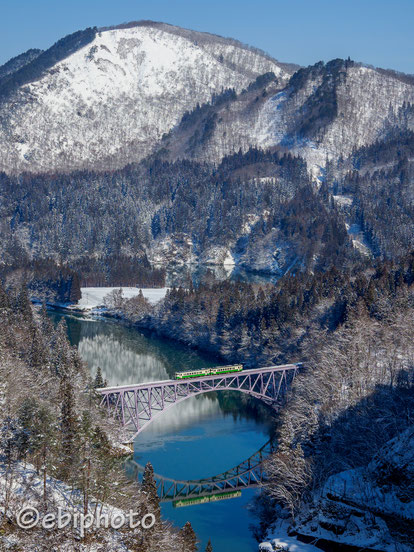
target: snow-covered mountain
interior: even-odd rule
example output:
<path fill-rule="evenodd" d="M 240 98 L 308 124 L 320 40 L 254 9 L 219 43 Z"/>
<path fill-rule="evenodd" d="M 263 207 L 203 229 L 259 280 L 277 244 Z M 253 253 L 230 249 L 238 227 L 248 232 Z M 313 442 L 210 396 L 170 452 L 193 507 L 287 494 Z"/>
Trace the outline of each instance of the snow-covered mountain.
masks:
<path fill-rule="evenodd" d="M 154 22 L 137 22 L 113 28 L 87 29 L 61 39 L 47 51 L 31 50 L 0 67 L 0 170 L 8 174 L 0 184 L 2 229 L 1 254 L 10 262 L 19 250 L 22 258 L 63 257 L 78 261 L 86 252 L 103 259 L 117 251 L 131 258 L 147 257 L 152 263 L 220 265 L 282 274 L 296 266 L 322 266 L 335 254 L 396 255 L 413 247 L 412 181 L 414 141 L 414 77 L 339 59 L 305 68 L 279 63 L 260 51 L 230 39 Z M 308 177 L 309 171 L 324 184 L 319 198 Z M 23 171 L 47 174 L 17 178 Z M 331 194 L 339 208 L 334 210 L 326 194 Z M 62 174 L 79 169 L 78 175 Z M 379 168 L 383 172 L 371 180 Z"/>
<path fill-rule="evenodd" d="M 402 121 L 401 110 L 414 102 L 414 77 L 364 66 L 350 61 L 335 60 L 303 69 L 276 61 L 261 51 L 233 40 L 159 23 L 143 21 L 112 28 L 89 29 L 64 38 L 45 52 L 30 50 L 0 67 L 0 169 L 9 173 L 25 171 L 39 172 L 119 168 L 157 151 L 171 159 L 187 158 L 216 162 L 226 155 L 253 147 L 281 147 L 306 159 L 315 177 L 319 176 L 327 160 L 348 156 L 353 150 L 383 139 L 396 124 L 407 128 L 407 121 Z M 212 109 L 203 110 L 190 119 L 182 119 L 184 114 L 193 114 L 197 106 L 212 103 Z M 232 92 L 226 96 L 220 95 L 225 90 Z"/>
<path fill-rule="evenodd" d="M 91 31 L 88 35 L 62 54 L 62 48 L 72 37 L 67 37 L 46 52 L 35 51 L 12 64 L 3 67 L 8 79 L 5 84 L 0 77 L 0 169 L 8 172 L 35 171 L 63 171 L 86 168 L 110 169 L 125 166 L 128 162 L 140 160 L 148 154 L 156 143 L 180 120 L 185 111 L 191 111 L 197 104 L 206 102 L 226 88 L 234 88 L 238 93 L 258 76 L 267 72 L 273 72 L 283 86 L 295 69 L 291 66 L 278 63 L 264 53 L 233 40 L 158 23 L 140 22 L 117 27 Z"/>
<path fill-rule="evenodd" d="M 326 64 L 320 63 L 308 68 L 297 71 L 286 87 L 282 88 L 278 82 L 269 82 L 261 88 L 231 98 L 214 110 L 214 130 L 203 143 L 194 145 L 195 127 L 190 131 L 182 125 L 176 129 L 167 144 L 172 153 L 172 157 L 187 157 L 210 161 L 214 161 L 239 150 L 246 151 L 252 146 L 264 148 L 279 146 L 305 158 L 316 177 L 327 161 L 349 156 L 353 150 L 385 138 L 392 127 L 410 128 L 409 122 L 401 116 L 405 106 L 414 102 L 414 77 L 368 67 L 348 61 L 334 60 Z M 205 116 L 201 123 L 207 122 Z"/>

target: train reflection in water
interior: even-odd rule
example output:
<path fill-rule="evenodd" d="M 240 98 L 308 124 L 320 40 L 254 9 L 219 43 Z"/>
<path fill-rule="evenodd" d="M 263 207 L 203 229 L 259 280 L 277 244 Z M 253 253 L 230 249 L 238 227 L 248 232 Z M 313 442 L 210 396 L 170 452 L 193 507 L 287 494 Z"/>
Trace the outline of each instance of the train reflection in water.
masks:
<path fill-rule="evenodd" d="M 261 448 L 248 458 L 233 468 L 212 477 L 186 481 L 169 478 L 158 474 L 154 474 L 158 493 L 161 502 L 172 502 L 174 507 L 183 507 L 241 497 L 241 491 L 248 488 L 257 487 L 265 480 L 264 459 L 275 450 L 275 441 L 270 438 Z M 126 466 L 127 472 L 135 479 L 141 479 L 145 468 L 133 460 L 128 460 Z"/>

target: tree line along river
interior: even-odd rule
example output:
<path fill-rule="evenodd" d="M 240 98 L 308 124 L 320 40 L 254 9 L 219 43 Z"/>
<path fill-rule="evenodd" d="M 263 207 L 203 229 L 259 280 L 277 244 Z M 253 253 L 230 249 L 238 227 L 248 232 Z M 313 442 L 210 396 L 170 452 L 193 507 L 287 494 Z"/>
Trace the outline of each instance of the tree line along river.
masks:
<path fill-rule="evenodd" d="M 156 474 L 164 478 L 166 486 L 175 481 L 209 479 L 236 466 L 251 456 L 270 440 L 272 428 L 271 416 L 240 393 L 221 392 L 201 395 L 189 399 L 175 406 L 148 426 L 135 440 L 133 457 L 126 461 L 125 468 L 130 477 L 139 477 L 141 468 L 150 460 Z M 51 311 L 50 315 L 56 324 L 63 316 L 66 320 L 70 342 L 77 347 L 82 358 L 86 361 L 93 376 L 99 366 L 109 385 L 121 385 L 169 379 L 173 377 L 175 372 L 210 367 L 218 364 L 216 360 L 170 341 L 160 339 L 150 334 L 145 334 L 113 320 L 97 318 L 86 318 Z M 234 493 L 208 493 L 195 500 L 175 500 L 171 493 L 161 504 L 163 516 L 179 526 L 190 521 L 200 541 L 199 550 L 204 550 L 210 537 L 215 552 L 234 550 L 241 552 L 250 552 L 258 549 L 249 526 L 259 521 L 255 518 L 253 498 L 260 491 L 255 487 L 236 489 Z"/>

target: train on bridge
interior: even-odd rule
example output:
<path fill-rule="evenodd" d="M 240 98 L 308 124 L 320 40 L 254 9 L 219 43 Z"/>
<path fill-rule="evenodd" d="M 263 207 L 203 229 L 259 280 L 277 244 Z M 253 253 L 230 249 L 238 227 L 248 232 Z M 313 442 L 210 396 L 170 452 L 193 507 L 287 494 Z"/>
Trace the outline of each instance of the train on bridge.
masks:
<path fill-rule="evenodd" d="M 175 372 L 175 379 L 183 379 L 199 377 L 224 374 L 243 371 L 243 365 L 239 364 L 238 365 L 218 366 L 211 368 L 207 368 L 198 370 L 179 372 Z"/>
<path fill-rule="evenodd" d="M 291 384 L 302 364 L 296 363 L 244 370 L 242 364 L 214 367 L 183 372 L 176 372 L 175 379 L 129 385 L 101 388 L 97 390 L 102 394 L 101 404 L 106 407 L 113 417 L 119 419 L 123 428 L 131 429 L 134 433 L 132 440 L 156 417 L 174 405 L 190 397 L 209 392 L 226 390 L 243 392 L 261 400 L 275 409 L 279 408 L 278 404 L 285 398 L 287 389 Z"/>

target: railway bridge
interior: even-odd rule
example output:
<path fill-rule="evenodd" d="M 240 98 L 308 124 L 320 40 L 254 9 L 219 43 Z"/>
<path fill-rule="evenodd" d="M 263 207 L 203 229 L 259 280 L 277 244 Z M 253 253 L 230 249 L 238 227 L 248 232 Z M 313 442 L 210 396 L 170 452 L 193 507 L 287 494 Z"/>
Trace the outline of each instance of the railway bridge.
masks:
<path fill-rule="evenodd" d="M 166 477 L 154 473 L 158 494 L 161 502 L 173 502 L 173 505 L 190 505 L 203 502 L 204 498 L 211 500 L 236 497 L 238 493 L 247 488 L 257 487 L 265 480 L 264 461 L 275 449 L 275 443 L 272 438 L 248 458 L 236 466 L 222 473 L 210 477 L 194 480 L 179 480 Z M 132 460 L 127 463 L 128 471 L 132 471 L 134 478 L 141 480 L 145 467 Z"/>
<path fill-rule="evenodd" d="M 285 396 L 288 388 L 299 369 L 300 364 L 286 364 L 217 375 L 210 375 L 181 380 L 168 380 L 131 385 L 101 388 L 97 389 L 98 393 L 102 395 L 101 405 L 107 408 L 109 415 L 118 420 L 122 428 L 131 435 L 124 440 L 131 442 L 146 427 L 154 420 L 176 404 L 199 394 L 226 390 L 242 392 L 261 400 L 275 409 L 279 407 Z"/>

